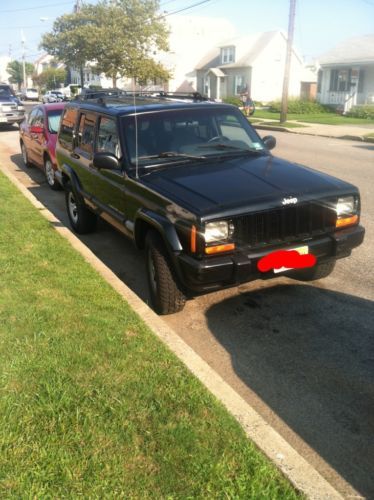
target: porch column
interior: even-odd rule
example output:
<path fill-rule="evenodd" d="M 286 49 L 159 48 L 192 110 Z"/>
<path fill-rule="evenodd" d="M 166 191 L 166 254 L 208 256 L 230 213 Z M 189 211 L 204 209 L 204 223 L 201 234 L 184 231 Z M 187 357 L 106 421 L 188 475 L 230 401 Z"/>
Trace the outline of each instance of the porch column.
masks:
<path fill-rule="evenodd" d="M 221 77 L 219 76 L 217 76 L 217 87 L 216 96 L 216 100 L 221 101 L 220 94 L 220 89 Z"/>

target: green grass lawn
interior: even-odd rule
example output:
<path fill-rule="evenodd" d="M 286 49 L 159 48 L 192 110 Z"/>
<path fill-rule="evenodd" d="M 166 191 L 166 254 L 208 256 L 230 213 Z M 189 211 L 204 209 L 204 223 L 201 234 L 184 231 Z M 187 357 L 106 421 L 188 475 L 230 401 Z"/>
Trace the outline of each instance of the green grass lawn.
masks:
<path fill-rule="evenodd" d="M 241 428 L 223 407 L 152 333 L 122 299 L 53 228 L 4 176 L 0 173 L 0 197 L 2 204 L 0 229 L 0 498 L 217 498 L 293 499 L 299 496 L 285 478 L 246 438 Z"/>
<path fill-rule="evenodd" d="M 331 113 L 307 114 L 294 114 L 290 113 L 286 115 L 288 120 L 295 120 L 307 123 L 316 123 L 334 125 L 355 125 L 370 124 L 374 126 L 374 120 L 370 119 L 363 119 L 348 117 Z M 256 110 L 255 114 L 252 119 L 258 118 L 262 118 L 276 120 L 280 120 L 280 114 L 271 112 L 266 110 Z"/>

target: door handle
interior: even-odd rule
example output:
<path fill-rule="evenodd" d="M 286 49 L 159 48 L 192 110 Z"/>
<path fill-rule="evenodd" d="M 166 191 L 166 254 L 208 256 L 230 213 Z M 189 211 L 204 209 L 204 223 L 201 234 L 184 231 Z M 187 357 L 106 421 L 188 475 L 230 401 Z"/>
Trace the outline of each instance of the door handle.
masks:
<path fill-rule="evenodd" d="M 81 156 L 76 153 L 71 153 L 70 156 L 75 159 L 79 159 L 80 157 Z"/>

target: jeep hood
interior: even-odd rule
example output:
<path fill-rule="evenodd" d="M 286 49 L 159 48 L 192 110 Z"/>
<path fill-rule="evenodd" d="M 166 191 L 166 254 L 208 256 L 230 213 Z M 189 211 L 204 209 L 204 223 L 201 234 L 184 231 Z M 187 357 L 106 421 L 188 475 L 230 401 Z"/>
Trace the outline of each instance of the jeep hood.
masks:
<path fill-rule="evenodd" d="M 177 165 L 170 165 L 164 168 L 156 170 L 141 178 L 148 187 L 157 191 L 174 202 L 202 217 L 212 214 L 243 212 L 247 208 L 251 210 L 259 210 L 265 205 L 267 208 L 281 206 L 283 199 L 289 197 L 296 198 L 300 201 L 313 199 L 336 195 L 343 192 L 358 192 L 355 187 L 334 177 L 313 170 L 307 167 L 286 161 L 270 155 L 252 156 L 253 157 L 242 156 L 238 158 L 213 160 Z"/>

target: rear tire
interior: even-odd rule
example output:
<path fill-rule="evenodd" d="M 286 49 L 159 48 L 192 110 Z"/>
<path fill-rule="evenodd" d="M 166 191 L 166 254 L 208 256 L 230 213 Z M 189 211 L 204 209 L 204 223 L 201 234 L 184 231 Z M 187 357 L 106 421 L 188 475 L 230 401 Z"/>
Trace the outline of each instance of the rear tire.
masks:
<path fill-rule="evenodd" d="M 51 189 L 56 191 L 61 189 L 61 187 L 55 176 L 55 171 L 53 167 L 52 161 L 47 157 L 44 162 L 44 170 L 46 178 L 47 183 L 48 185 Z"/>
<path fill-rule="evenodd" d="M 22 156 L 24 165 L 28 168 L 29 168 L 32 166 L 28 158 L 28 155 L 26 147 L 23 141 L 22 140 L 20 144 Z"/>
<path fill-rule="evenodd" d="M 152 303 L 155 310 L 159 314 L 163 315 L 175 313 L 183 309 L 186 301 L 186 298 L 178 283 L 173 270 L 164 244 L 160 236 L 155 231 L 151 231 L 147 234 L 146 241 L 146 267 L 148 280 Z"/>
<path fill-rule="evenodd" d="M 71 226 L 76 233 L 81 234 L 86 234 L 94 231 L 96 227 L 97 221 L 97 216 L 93 213 L 85 206 L 83 201 L 79 200 L 74 192 L 70 183 L 67 183 L 65 187 L 65 193 L 66 207 L 69 219 Z"/>
<path fill-rule="evenodd" d="M 301 281 L 312 281 L 322 279 L 328 276 L 333 272 L 336 262 L 335 260 L 331 260 L 323 263 L 317 264 L 314 267 L 297 270 L 290 273 L 289 277 Z"/>

